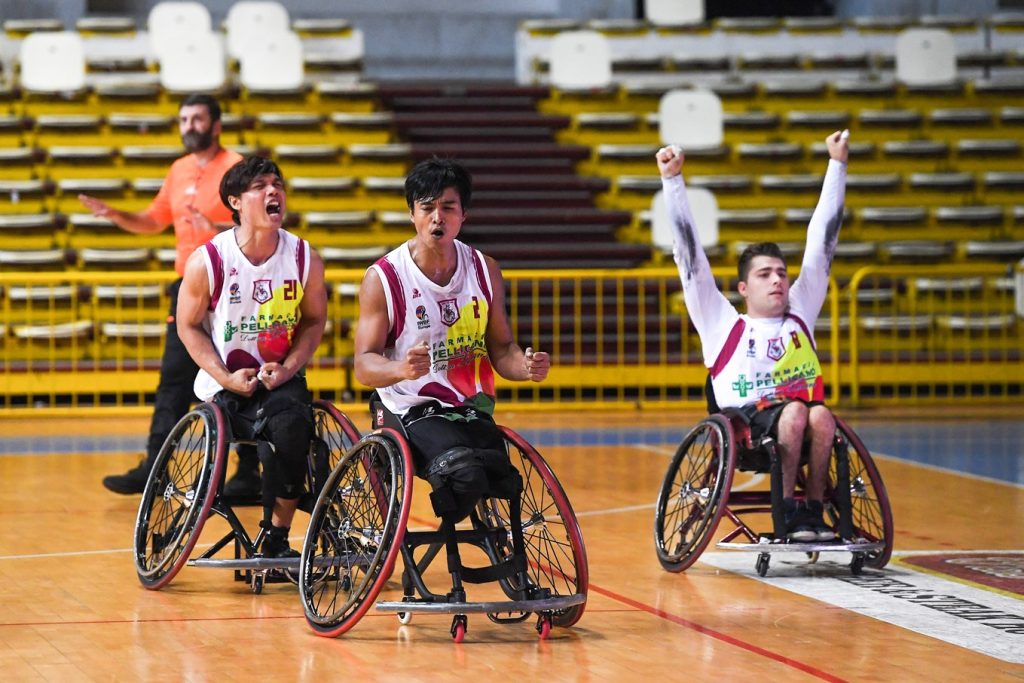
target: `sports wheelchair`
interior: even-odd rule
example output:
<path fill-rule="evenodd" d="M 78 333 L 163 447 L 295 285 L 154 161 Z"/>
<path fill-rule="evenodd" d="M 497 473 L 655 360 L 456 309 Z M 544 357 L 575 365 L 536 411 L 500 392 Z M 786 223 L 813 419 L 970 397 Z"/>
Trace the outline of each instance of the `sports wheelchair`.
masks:
<path fill-rule="evenodd" d="M 298 571 L 299 558 L 263 558 L 258 550 L 267 531 L 263 524 L 254 538 L 250 536 L 222 492 L 226 462 L 231 444 L 256 444 L 255 440 L 233 440 L 227 416 L 215 403 L 202 403 L 184 416 L 171 431 L 155 461 L 142 497 L 134 530 L 134 559 L 139 580 L 147 589 L 158 590 L 170 583 L 184 565 L 232 569 L 236 580 L 248 582 L 255 594 L 261 593 L 266 580 L 283 577 L 293 581 Z M 307 490 L 298 506 L 309 513 L 316 495 L 332 468 L 359 438 L 359 433 L 346 416 L 326 401 L 313 401 L 314 436 L 308 455 Z M 230 530 L 196 559 L 188 559 L 211 512 L 227 520 Z M 234 558 L 217 558 L 216 554 L 233 542 Z"/>
<path fill-rule="evenodd" d="M 757 551 L 756 572 L 765 577 L 773 552 L 805 552 L 811 562 L 817 561 L 820 552 L 851 552 L 850 572 L 857 575 L 865 565 L 880 569 L 888 563 L 893 547 L 893 519 L 885 487 L 870 454 L 858 437 L 843 420 L 834 414 L 836 425 L 824 502 L 826 523 L 838 534 L 835 541 L 801 542 L 787 541 L 783 515 L 781 457 L 775 439 L 768 435 L 753 443 L 746 415 L 735 409 L 718 410 L 709 391 L 709 413 L 685 437 L 671 461 L 657 498 L 654 531 L 656 553 L 661 564 L 669 572 L 682 572 L 695 562 L 708 545 L 724 517 L 734 525 L 715 546 L 723 549 Z M 770 490 L 731 490 L 735 470 L 769 474 Z M 747 515 L 771 514 L 772 532 L 757 532 L 744 519 Z M 797 479 L 798 497 L 804 481 L 803 467 Z M 808 459 L 805 451 L 800 464 Z"/>
<path fill-rule="evenodd" d="M 509 458 L 523 480 L 521 496 L 500 497 L 492 491 L 479 501 L 469 516 L 470 529 L 441 523 L 435 531 L 408 531 L 414 472 L 410 447 L 401 421 L 378 404 L 373 404 L 373 430 L 348 451 L 330 474 L 311 515 L 300 560 L 299 591 L 308 624 L 319 636 L 336 637 L 351 629 L 365 615 L 392 575 L 398 557 L 402 556 L 401 599 L 376 602 L 376 611 L 396 613 L 401 624 L 408 624 L 415 613 L 454 615 L 450 631 L 454 642 L 462 642 L 468 629 L 468 613 L 484 613 L 495 623 L 520 623 L 536 613 L 539 638 L 548 639 L 552 626 L 571 627 L 584 613 L 588 587 L 588 564 L 579 525 L 563 489 L 540 454 L 512 430 L 501 426 Z M 445 594 L 430 591 L 423 575 L 444 548 L 452 587 Z M 500 588 L 498 599 L 475 602 L 467 600 L 465 584 L 496 583 Z M 463 566 L 459 547 L 477 547 L 490 564 L 480 568 Z"/>

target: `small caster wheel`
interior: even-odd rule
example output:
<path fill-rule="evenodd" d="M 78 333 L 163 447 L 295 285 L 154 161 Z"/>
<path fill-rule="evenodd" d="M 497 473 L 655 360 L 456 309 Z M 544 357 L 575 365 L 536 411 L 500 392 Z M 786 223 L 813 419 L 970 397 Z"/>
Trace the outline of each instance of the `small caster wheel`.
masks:
<path fill-rule="evenodd" d="M 411 623 L 413 615 L 412 612 L 398 612 L 397 614 L 398 620 L 400 624 L 405 625 Z"/>
<path fill-rule="evenodd" d="M 252 576 L 251 585 L 251 589 L 254 594 L 258 595 L 262 593 L 266 576 L 261 572 L 254 572 Z"/>
<path fill-rule="evenodd" d="M 861 574 L 865 563 L 865 555 L 862 553 L 854 553 L 850 565 L 851 574 L 856 576 Z"/>
<path fill-rule="evenodd" d="M 458 614 L 454 616 L 451 629 L 451 633 L 454 643 L 460 643 L 464 640 L 468 625 L 468 620 L 466 615 Z"/>
<path fill-rule="evenodd" d="M 536 627 L 540 640 L 547 640 L 550 635 L 552 624 L 551 615 L 539 615 Z"/>
<path fill-rule="evenodd" d="M 818 551 L 806 553 L 808 558 L 808 564 L 812 564 L 816 563 L 819 559 L 820 554 Z"/>
<path fill-rule="evenodd" d="M 762 577 L 766 576 L 770 561 L 770 555 L 766 553 L 760 553 L 755 565 L 758 575 Z"/>

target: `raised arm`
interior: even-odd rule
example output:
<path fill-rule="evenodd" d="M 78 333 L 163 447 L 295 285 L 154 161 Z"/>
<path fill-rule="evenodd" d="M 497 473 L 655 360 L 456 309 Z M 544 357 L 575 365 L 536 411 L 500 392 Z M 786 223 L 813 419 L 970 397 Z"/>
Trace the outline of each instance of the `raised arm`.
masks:
<path fill-rule="evenodd" d="M 486 341 L 490 362 L 497 373 L 507 380 L 541 382 L 547 377 L 550 367 L 550 356 L 544 352 L 535 352 L 530 346 L 524 350 L 514 341 L 505 307 L 505 296 L 504 283 L 498 263 L 490 257 L 485 257 L 492 287 L 492 298 L 488 313 L 488 324 L 486 332 Z"/>
<path fill-rule="evenodd" d="M 391 326 L 383 283 L 375 270 L 371 268 L 365 274 L 359 293 L 359 313 L 354 342 L 354 362 L 356 379 L 364 385 L 376 388 L 390 386 L 403 380 L 414 380 L 428 373 L 430 368 L 430 356 L 428 344 L 424 343 L 411 349 L 403 359 L 391 360 L 384 355 Z"/>
<path fill-rule="evenodd" d="M 687 312 L 704 344 L 714 345 L 712 339 L 724 338 L 722 331 L 728 332 L 738 315 L 735 309 L 721 293 L 713 278 L 710 265 L 700 243 L 695 220 L 688 202 L 685 184 L 681 174 L 684 158 L 682 151 L 676 146 L 667 146 L 657 151 L 656 158 L 662 181 L 664 195 L 673 231 L 673 252 L 683 286 Z M 705 360 L 709 362 L 708 355 L 709 348 L 705 347 Z"/>
<path fill-rule="evenodd" d="M 830 157 L 821 193 L 808 227 L 807 239 L 800 274 L 791 289 L 790 298 L 791 310 L 810 324 L 817 318 L 827 293 L 830 270 L 843 220 L 848 153 L 849 155 L 848 131 L 836 131 L 826 139 Z"/>

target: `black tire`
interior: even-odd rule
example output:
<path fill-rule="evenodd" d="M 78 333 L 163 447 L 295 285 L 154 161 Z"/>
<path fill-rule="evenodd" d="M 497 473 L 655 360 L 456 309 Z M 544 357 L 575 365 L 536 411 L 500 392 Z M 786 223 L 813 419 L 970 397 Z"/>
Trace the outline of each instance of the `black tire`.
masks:
<path fill-rule="evenodd" d="M 667 471 L 657 500 L 654 530 L 656 554 L 663 568 L 671 572 L 682 572 L 695 562 L 713 536 L 726 506 L 734 472 L 733 461 L 735 455 L 731 425 L 725 416 L 715 414 L 701 420 L 686 436 L 675 454 Z"/>
<path fill-rule="evenodd" d="M 521 515 L 529 578 L 534 586 L 548 589 L 552 597 L 587 594 L 589 585 L 589 571 L 585 547 L 576 516 L 560 483 L 541 455 L 517 433 L 505 427 L 500 427 L 506 440 L 511 463 L 522 474 L 523 490 L 521 500 Z M 492 498 L 481 502 L 478 511 L 483 522 L 491 528 L 510 528 L 509 500 Z M 562 627 L 569 627 L 576 623 L 583 614 L 586 602 L 553 613 L 552 624 Z M 498 550 L 492 560 L 503 559 L 512 553 L 510 545 Z"/>
<path fill-rule="evenodd" d="M 185 415 L 172 430 L 157 457 L 142 496 L 135 527 L 134 559 L 139 580 L 147 589 L 159 590 L 170 582 L 187 561 L 205 523 L 224 472 L 229 436 L 222 412 L 214 404 L 204 403 Z"/>
<path fill-rule="evenodd" d="M 412 459 L 404 439 L 390 429 L 384 429 L 364 437 L 344 455 L 329 477 L 312 512 L 301 555 L 299 589 L 307 622 L 316 634 L 335 638 L 353 627 L 369 609 L 391 574 L 400 551 L 408 519 L 411 496 Z"/>
<path fill-rule="evenodd" d="M 878 569 L 884 567 L 890 559 L 893 547 L 893 521 L 891 508 L 885 486 L 869 452 L 856 434 L 846 423 L 836 416 L 836 425 L 849 444 L 848 453 L 849 461 L 852 516 L 855 537 L 871 542 L 884 541 L 882 550 L 865 553 L 864 565 Z M 836 457 L 830 460 L 830 489 L 836 479 Z M 837 522 L 837 514 L 831 505 L 830 514 Z"/>

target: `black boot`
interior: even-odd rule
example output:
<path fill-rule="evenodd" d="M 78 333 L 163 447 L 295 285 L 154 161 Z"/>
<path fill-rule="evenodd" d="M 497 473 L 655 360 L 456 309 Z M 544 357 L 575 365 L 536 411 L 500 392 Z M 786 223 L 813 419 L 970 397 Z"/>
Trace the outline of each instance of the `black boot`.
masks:
<path fill-rule="evenodd" d="M 122 474 L 105 476 L 102 481 L 103 486 L 112 492 L 125 495 L 140 494 L 144 491 L 154 460 L 147 457 L 142 459 L 137 466 Z"/>

